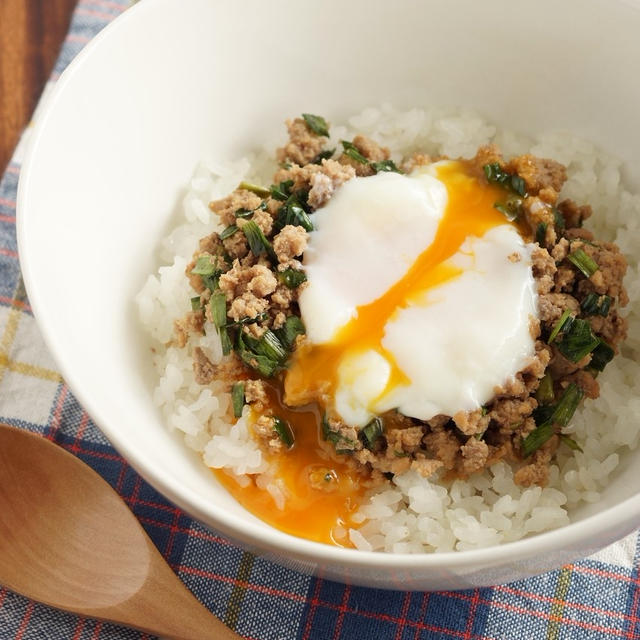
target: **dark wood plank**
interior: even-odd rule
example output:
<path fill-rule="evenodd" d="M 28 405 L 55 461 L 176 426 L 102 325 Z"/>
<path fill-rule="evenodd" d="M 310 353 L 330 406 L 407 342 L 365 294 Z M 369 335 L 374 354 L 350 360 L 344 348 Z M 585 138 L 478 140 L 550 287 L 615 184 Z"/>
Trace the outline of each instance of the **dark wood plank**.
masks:
<path fill-rule="evenodd" d="M 39 96 L 56 59 L 62 42 L 68 29 L 70 17 L 77 0 L 0 0 L 0 173 L 4 170 L 22 130 L 28 122 Z"/>

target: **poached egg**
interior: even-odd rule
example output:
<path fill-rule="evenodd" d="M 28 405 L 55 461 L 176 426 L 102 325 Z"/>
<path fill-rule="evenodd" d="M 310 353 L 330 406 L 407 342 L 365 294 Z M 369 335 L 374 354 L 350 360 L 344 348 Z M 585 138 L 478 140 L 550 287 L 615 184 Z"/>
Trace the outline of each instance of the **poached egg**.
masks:
<path fill-rule="evenodd" d="M 531 250 L 521 236 L 516 225 L 507 221 L 493 205 L 504 198 L 504 190 L 475 175 L 467 163 L 447 161 L 420 167 L 409 175 L 386 173 L 352 179 L 340 187 L 326 206 L 316 212 L 304 263 L 308 283 L 298 301 L 309 341 L 297 350 L 285 380 L 285 403 L 295 405 L 318 399 L 350 425 L 363 426 L 376 415 L 395 408 L 407 416 L 427 420 L 439 414 L 449 415 L 478 408 L 493 398 L 495 391 L 527 365 L 534 353 L 534 342 L 530 330 L 531 319 L 537 317 L 537 294 L 531 266 Z"/>

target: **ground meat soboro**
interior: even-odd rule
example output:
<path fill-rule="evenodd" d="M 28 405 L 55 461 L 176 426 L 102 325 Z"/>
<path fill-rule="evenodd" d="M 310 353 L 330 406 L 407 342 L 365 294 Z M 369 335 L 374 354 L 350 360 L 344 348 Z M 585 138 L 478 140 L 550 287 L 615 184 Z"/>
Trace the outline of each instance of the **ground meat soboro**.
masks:
<path fill-rule="evenodd" d="M 593 213 L 590 206 L 559 198 L 567 173 L 560 163 L 528 154 L 504 160 L 499 149 L 493 145 L 480 148 L 468 167 L 488 181 L 510 186 L 509 213 L 518 218 L 524 241 L 534 244 L 531 267 L 537 286 L 539 319 L 532 319 L 530 330 L 536 354 L 522 371 L 495 391 L 493 399 L 481 408 L 420 421 L 389 410 L 362 429 L 345 423 L 333 410 L 325 388 L 304 396 L 299 403 L 316 402 L 324 416 L 320 427 L 324 449 L 333 457 L 348 458 L 353 468 L 372 485 L 411 468 L 427 478 L 437 472 L 465 478 L 502 459 L 517 464 L 516 482 L 524 486 L 545 484 L 555 451 L 563 441 L 575 446 L 560 432 L 580 400 L 599 396 L 598 376 L 626 336 L 626 321 L 619 311 L 629 302 L 623 283 L 627 263 L 615 244 L 601 241 L 581 226 Z M 269 189 L 244 183 L 229 195 L 209 205 L 226 229 L 202 238 L 186 271 L 197 301 L 192 312 L 175 324 L 175 344 L 184 348 L 191 333 L 203 333 L 206 322 L 215 325 L 221 336 L 225 356 L 215 367 L 199 347 L 192 348 L 194 375 L 198 384 L 206 385 L 217 379 L 231 385 L 242 381 L 245 402 L 253 408 L 255 436 L 269 455 L 284 455 L 288 447 L 276 428 L 278 407 L 273 404 L 288 357 L 305 341 L 297 300 L 306 280 L 302 260 L 313 225 L 313 212 L 325 205 L 339 187 L 356 176 L 370 176 L 379 171 L 399 171 L 390 158 L 389 151 L 363 135 L 344 142 L 341 154 L 326 148 L 328 125 L 323 119 L 307 115 L 287 122 L 289 140 L 276 154 L 281 165 Z M 419 150 L 400 164 L 405 172 L 433 161 Z"/>

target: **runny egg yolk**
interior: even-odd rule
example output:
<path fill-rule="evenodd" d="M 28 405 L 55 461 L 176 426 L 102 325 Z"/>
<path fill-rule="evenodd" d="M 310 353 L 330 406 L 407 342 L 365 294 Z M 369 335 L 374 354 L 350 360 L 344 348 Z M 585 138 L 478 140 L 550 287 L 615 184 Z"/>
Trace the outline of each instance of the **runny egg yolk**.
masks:
<path fill-rule="evenodd" d="M 344 384 L 356 386 L 371 377 L 374 370 L 384 370 L 385 374 L 378 380 L 369 381 L 376 391 L 370 396 L 372 405 L 409 384 L 409 377 L 392 352 L 384 347 L 385 333 L 394 319 L 444 285 L 460 282 L 465 270 L 450 258 L 460 252 L 469 238 L 481 238 L 490 231 L 506 224 L 505 218 L 493 205 L 505 198 L 504 189 L 488 183 L 465 162 L 447 162 L 434 165 L 431 170 L 446 189 L 446 207 L 434 224 L 431 239 L 417 248 L 414 239 L 413 258 L 387 289 L 370 301 L 354 306 L 355 311 L 325 341 L 309 341 L 297 350 L 287 373 L 270 387 L 270 408 L 274 414 L 289 422 L 295 435 L 295 444 L 291 449 L 270 458 L 277 467 L 276 480 L 286 499 L 285 509 L 278 509 L 271 495 L 253 481 L 243 486 L 222 471 L 215 471 L 219 480 L 244 507 L 261 519 L 285 532 L 315 541 L 350 546 L 346 530 L 355 524 L 350 520 L 366 492 L 366 485 L 348 456 L 336 456 L 333 445 L 323 441 L 320 423 L 324 411 L 335 411 L 334 398 Z M 363 178 L 360 185 L 374 184 Z"/>

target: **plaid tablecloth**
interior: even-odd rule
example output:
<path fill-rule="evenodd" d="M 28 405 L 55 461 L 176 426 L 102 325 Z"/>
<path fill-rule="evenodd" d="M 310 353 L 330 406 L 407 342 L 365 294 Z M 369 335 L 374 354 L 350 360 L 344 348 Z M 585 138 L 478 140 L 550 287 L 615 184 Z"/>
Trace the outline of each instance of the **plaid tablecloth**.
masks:
<path fill-rule="evenodd" d="M 41 434 L 66 448 L 97 470 L 123 497 L 174 570 L 202 602 L 242 636 L 259 640 L 348 640 L 489 639 L 510 640 L 531 639 L 640 638 L 640 586 L 638 536 L 637 532 L 590 558 L 542 576 L 503 586 L 469 591 L 429 593 L 370 590 L 308 577 L 255 557 L 191 520 L 146 484 L 112 448 L 70 392 L 42 342 L 21 279 L 15 235 L 15 198 L 27 130 L 0 182 L 0 421 Z M 118 639 L 146 637 L 136 632 L 54 611 L 0 588 L 0 640 Z M 90 38 L 130 5 L 124 0 L 80 0 L 48 88 Z"/>

